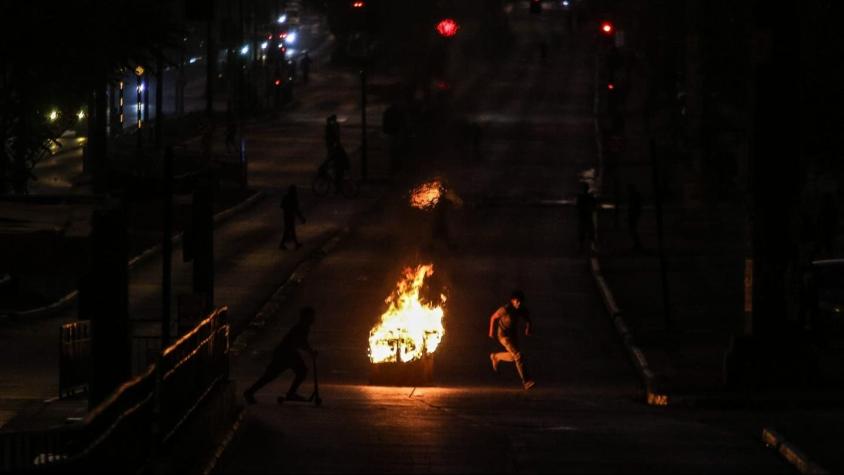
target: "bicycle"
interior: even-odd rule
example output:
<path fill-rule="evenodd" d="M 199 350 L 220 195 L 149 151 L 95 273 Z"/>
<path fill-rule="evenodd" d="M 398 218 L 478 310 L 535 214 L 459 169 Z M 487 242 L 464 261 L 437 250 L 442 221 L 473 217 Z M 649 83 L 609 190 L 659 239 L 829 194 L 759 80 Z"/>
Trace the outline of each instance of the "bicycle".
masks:
<path fill-rule="evenodd" d="M 319 168 L 312 182 L 312 190 L 316 196 L 322 197 L 328 195 L 335 187 L 335 182 L 333 169 L 329 166 L 323 163 Z M 360 186 L 357 180 L 346 176 L 343 180 L 341 185 L 342 189 L 340 191 L 346 198 L 354 198 L 358 196 L 360 190 Z"/>

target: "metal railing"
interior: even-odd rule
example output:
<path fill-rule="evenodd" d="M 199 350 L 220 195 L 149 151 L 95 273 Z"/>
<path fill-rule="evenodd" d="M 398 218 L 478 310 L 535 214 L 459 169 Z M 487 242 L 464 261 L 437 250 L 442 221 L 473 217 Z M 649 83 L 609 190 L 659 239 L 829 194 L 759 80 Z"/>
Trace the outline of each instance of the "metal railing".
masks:
<path fill-rule="evenodd" d="M 90 321 L 86 320 L 64 324 L 60 330 L 59 387 L 59 396 L 64 397 L 72 395 L 78 390 L 86 390 L 90 382 L 91 354 L 91 338 Z"/>
<path fill-rule="evenodd" d="M 227 308 L 223 307 L 215 311 L 162 353 L 161 357 L 141 374 L 120 386 L 112 395 L 88 414 L 80 424 L 54 430 L 9 432 L 0 432 L 0 472 L 7 473 L 33 472 L 50 473 L 86 472 L 90 473 L 135 471 L 143 465 L 160 445 L 168 441 L 218 383 L 228 378 L 229 358 L 229 327 Z"/>

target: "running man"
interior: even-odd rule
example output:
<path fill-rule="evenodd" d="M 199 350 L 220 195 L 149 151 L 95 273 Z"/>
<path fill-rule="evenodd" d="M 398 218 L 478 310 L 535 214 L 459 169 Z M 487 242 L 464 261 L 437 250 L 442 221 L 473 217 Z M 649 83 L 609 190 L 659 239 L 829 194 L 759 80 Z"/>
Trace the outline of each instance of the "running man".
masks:
<path fill-rule="evenodd" d="M 499 361 L 514 362 L 525 390 L 531 389 L 536 384 L 528 375 L 524 365 L 523 358 L 518 343 L 519 324 L 522 319 L 525 323 L 524 336 L 531 336 L 531 321 L 528 310 L 524 305 L 525 298 L 523 292 L 517 290 L 511 293 L 510 302 L 496 310 L 490 318 L 489 333 L 489 338 L 496 338 L 506 351 L 497 353 L 490 353 L 490 358 L 493 370 L 497 372 Z"/>

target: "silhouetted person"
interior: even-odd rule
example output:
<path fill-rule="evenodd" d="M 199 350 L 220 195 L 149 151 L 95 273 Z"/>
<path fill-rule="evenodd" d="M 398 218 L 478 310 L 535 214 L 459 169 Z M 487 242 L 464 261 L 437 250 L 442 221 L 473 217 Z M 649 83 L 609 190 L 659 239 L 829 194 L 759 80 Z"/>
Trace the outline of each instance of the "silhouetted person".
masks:
<path fill-rule="evenodd" d="M 333 114 L 326 118 L 325 131 L 325 141 L 327 154 L 330 159 L 336 148 L 340 146 L 340 130 L 336 115 Z"/>
<path fill-rule="evenodd" d="M 310 66 L 312 61 L 307 52 L 305 52 L 303 56 L 299 61 L 302 74 L 303 83 L 308 85 L 309 80 L 309 76 Z"/>
<path fill-rule="evenodd" d="M 295 185 L 291 185 L 282 200 L 280 206 L 283 211 L 283 220 L 284 226 L 283 237 L 279 244 L 280 249 L 286 249 L 286 243 L 291 240 L 295 245 L 297 249 L 303 246 L 298 240 L 296 234 L 295 223 L 297 216 L 303 224 L 307 221 L 301 212 L 299 206 L 297 189 Z"/>
<path fill-rule="evenodd" d="M 593 195 L 589 192 L 589 185 L 586 183 L 582 183 L 582 191 L 577 195 L 576 202 L 576 206 L 578 221 L 578 235 L 579 251 L 583 251 L 584 242 L 590 249 L 595 239 L 595 228 L 594 217 L 597 207 L 597 202 Z"/>
<path fill-rule="evenodd" d="M 455 245 L 452 241 L 450 236 L 449 217 L 453 209 L 463 207 L 463 201 L 461 197 L 451 189 L 447 188 L 445 182 L 440 190 L 441 195 L 439 200 L 433 210 L 432 237 L 434 241 L 439 240 L 446 244 L 449 248 L 455 249 Z"/>
<path fill-rule="evenodd" d="M 497 372 L 499 361 L 514 362 L 523 386 L 527 390 L 534 386 L 535 382 L 528 376 L 518 344 L 519 326 L 523 320 L 525 325 L 524 335 L 530 336 L 532 323 L 528 310 L 524 305 L 525 297 L 522 291 L 517 290 L 511 293 L 510 302 L 496 310 L 490 318 L 488 338 L 496 338 L 506 351 L 502 352 L 489 354 L 493 370 Z"/>
<path fill-rule="evenodd" d="M 432 231 L 432 238 L 435 240 L 440 240 L 447 244 L 450 244 L 450 235 L 448 223 L 448 216 L 452 207 L 452 204 L 450 200 L 446 198 L 444 189 L 440 191 L 442 194 L 438 202 L 433 211 L 434 215 Z"/>
<path fill-rule="evenodd" d="M 643 249 L 638 230 L 639 223 L 642 211 L 642 198 L 640 193 L 634 185 L 630 184 L 628 187 L 628 228 L 633 244 L 633 250 L 640 251 Z"/>
<path fill-rule="evenodd" d="M 315 318 L 315 310 L 310 307 L 301 307 L 299 314 L 299 320 L 290 330 L 274 350 L 272 358 L 263 375 L 251 386 L 244 393 L 244 397 L 248 404 L 256 403 L 254 396 L 256 392 L 279 376 L 284 370 L 291 369 L 294 373 L 294 378 L 286 396 L 287 400 L 302 401 L 306 400 L 296 392 L 307 375 L 307 368 L 298 350 L 303 350 L 314 356 L 318 353 L 309 345 L 308 338 L 310 330 Z"/>
<path fill-rule="evenodd" d="M 818 219 L 818 235 L 820 251 L 825 252 L 831 255 L 835 253 L 835 244 L 838 227 L 838 208 L 833 194 L 828 192 L 822 195 Z"/>
<path fill-rule="evenodd" d="M 341 145 L 337 144 L 334 149 L 331 159 L 331 161 L 334 177 L 335 194 L 341 194 L 346 172 L 350 167 L 350 162 L 347 153 Z"/>

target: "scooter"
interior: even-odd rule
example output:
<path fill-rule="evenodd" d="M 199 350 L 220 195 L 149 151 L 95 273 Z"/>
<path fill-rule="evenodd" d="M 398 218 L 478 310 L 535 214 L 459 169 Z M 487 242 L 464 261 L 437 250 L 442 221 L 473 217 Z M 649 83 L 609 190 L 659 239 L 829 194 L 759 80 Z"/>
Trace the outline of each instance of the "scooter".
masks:
<path fill-rule="evenodd" d="M 299 400 L 292 400 L 288 399 L 284 396 L 279 396 L 277 399 L 278 404 L 281 404 L 285 402 L 297 402 L 308 403 L 313 402 L 316 407 L 321 406 L 322 402 L 319 392 L 317 364 L 316 354 L 312 354 L 312 362 L 314 378 L 314 389 L 311 395 L 307 399 Z"/>

